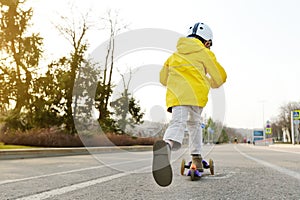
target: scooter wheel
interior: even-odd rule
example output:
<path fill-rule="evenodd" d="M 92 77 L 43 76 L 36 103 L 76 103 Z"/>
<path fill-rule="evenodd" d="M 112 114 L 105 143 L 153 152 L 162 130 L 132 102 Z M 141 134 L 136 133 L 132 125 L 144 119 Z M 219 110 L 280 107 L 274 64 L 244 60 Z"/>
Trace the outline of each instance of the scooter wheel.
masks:
<path fill-rule="evenodd" d="M 214 163 L 212 159 L 209 160 L 210 171 L 211 175 L 214 175 Z"/>
<path fill-rule="evenodd" d="M 190 170 L 191 181 L 194 181 L 195 179 L 195 170 L 191 169 Z"/>
<path fill-rule="evenodd" d="M 181 170 L 180 171 L 181 175 L 184 175 L 185 167 L 185 159 L 182 159 L 181 166 Z"/>

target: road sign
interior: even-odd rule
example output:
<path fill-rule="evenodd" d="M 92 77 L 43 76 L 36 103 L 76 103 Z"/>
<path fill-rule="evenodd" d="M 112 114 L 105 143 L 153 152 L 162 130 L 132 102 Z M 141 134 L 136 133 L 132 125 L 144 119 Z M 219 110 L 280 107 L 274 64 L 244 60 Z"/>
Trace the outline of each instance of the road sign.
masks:
<path fill-rule="evenodd" d="M 272 128 L 266 128 L 266 129 L 265 133 L 268 134 L 272 134 Z"/>
<path fill-rule="evenodd" d="M 203 129 L 205 128 L 205 124 L 203 122 L 201 125 L 202 130 Z"/>
<path fill-rule="evenodd" d="M 300 110 L 294 110 L 293 113 L 293 120 L 300 120 Z"/>
<path fill-rule="evenodd" d="M 300 120 L 295 120 L 292 122 L 296 125 L 299 125 Z"/>
<path fill-rule="evenodd" d="M 266 128 L 271 128 L 271 123 L 268 119 L 266 122 Z"/>

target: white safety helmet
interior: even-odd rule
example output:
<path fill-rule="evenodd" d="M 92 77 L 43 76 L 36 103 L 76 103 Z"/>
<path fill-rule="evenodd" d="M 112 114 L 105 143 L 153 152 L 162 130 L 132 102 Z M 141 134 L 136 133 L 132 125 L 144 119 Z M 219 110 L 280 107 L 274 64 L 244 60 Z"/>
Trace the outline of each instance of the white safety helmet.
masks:
<path fill-rule="evenodd" d="M 189 28 L 188 32 L 188 36 L 192 35 L 196 35 L 202 37 L 204 40 L 209 41 L 207 40 L 212 40 L 213 38 L 213 34 L 209 26 L 203 23 L 199 22 L 195 24 Z"/>

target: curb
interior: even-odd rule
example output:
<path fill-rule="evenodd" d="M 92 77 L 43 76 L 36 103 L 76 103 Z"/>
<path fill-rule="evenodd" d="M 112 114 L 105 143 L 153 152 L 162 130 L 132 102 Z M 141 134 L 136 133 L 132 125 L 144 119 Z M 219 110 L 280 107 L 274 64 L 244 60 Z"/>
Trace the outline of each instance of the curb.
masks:
<path fill-rule="evenodd" d="M 151 151 L 152 149 L 152 145 L 148 145 L 150 146 L 121 146 L 99 147 L 89 147 L 67 148 L 46 148 L 24 149 L 12 149 L 0 150 L 0 160 L 19 159 L 31 158 L 52 157 L 62 156 L 83 155 L 93 154 L 106 153 L 129 151 L 133 152 L 136 151 Z"/>

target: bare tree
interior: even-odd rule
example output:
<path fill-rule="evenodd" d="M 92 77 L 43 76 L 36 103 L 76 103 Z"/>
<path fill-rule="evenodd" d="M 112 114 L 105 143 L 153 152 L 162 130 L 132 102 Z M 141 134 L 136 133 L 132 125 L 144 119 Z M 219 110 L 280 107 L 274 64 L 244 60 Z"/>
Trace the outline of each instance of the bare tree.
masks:
<path fill-rule="evenodd" d="M 113 84 L 112 83 L 112 77 L 114 69 L 114 63 L 115 41 L 115 37 L 119 34 L 121 30 L 125 29 L 128 25 L 123 25 L 119 21 L 119 17 L 117 12 L 113 15 L 111 10 L 109 10 L 107 18 L 100 19 L 106 23 L 109 30 L 110 31 L 109 36 L 107 51 L 104 62 L 103 71 L 103 76 L 102 80 L 98 82 L 97 90 L 95 95 L 96 107 L 99 112 L 99 117 L 98 119 L 102 128 L 105 129 L 109 129 L 114 127 L 114 121 L 110 117 L 110 113 L 108 109 L 109 99 L 112 93 Z"/>
<path fill-rule="evenodd" d="M 125 133 L 128 124 L 132 129 L 136 125 L 144 123 L 142 119 L 144 115 L 144 112 L 142 112 L 138 102 L 129 91 L 130 82 L 133 74 L 131 69 L 129 69 L 129 73 L 125 73 L 128 75 L 127 77 L 119 72 L 121 76 L 123 85 L 123 91 L 120 97 L 114 101 L 110 103 L 110 105 L 114 110 L 114 117 L 116 118 L 118 127 L 120 128 L 123 133 Z"/>
<path fill-rule="evenodd" d="M 68 59 L 67 57 L 65 63 L 67 70 L 68 78 L 65 82 L 65 89 L 64 87 L 65 92 L 63 97 L 66 102 L 65 113 L 65 123 L 67 127 L 72 133 L 76 132 L 73 118 L 73 114 L 76 117 L 78 106 L 77 104 L 79 96 L 78 92 L 74 91 L 74 87 L 76 75 L 78 79 L 82 74 L 83 71 L 79 69 L 82 66 L 92 66 L 87 59 L 85 54 L 87 50 L 89 45 L 86 38 L 87 32 L 92 28 L 88 21 L 88 13 L 80 16 L 82 17 L 77 21 L 73 18 L 71 21 L 68 17 L 61 16 L 61 24 L 56 25 L 57 30 L 67 39 L 72 47 L 72 50 Z M 74 111 L 72 108 L 72 103 L 74 103 Z M 76 96 L 73 99 L 73 94 Z"/>

